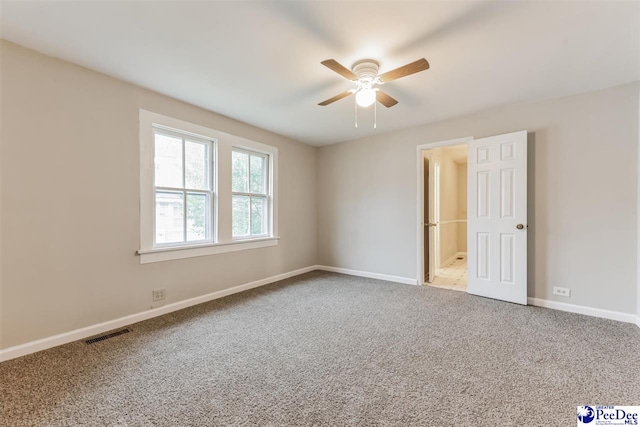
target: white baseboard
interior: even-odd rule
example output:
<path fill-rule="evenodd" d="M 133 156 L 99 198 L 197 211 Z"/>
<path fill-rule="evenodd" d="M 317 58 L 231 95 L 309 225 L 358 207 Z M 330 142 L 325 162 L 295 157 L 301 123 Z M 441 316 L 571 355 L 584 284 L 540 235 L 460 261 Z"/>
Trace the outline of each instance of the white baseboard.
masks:
<path fill-rule="evenodd" d="M 457 253 L 455 253 L 452 255 L 447 259 L 445 261 L 441 262 L 438 268 L 440 269 L 444 268 L 454 261 L 457 257 Z"/>
<path fill-rule="evenodd" d="M 562 311 L 586 315 L 596 317 L 619 321 L 629 323 L 636 323 L 640 328 L 640 318 L 639 318 L 632 314 L 607 310 L 559 302 L 536 298 L 528 297 L 528 304 L 530 305 L 548 308 Z"/>
<path fill-rule="evenodd" d="M 467 252 L 456 252 L 441 264 L 440 268 L 443 268 L 448 265 L 454 261 L 459 257 L 463 256 L 466 260 L 467 256 Z"/>
<path fill-rule="evenodd" d="M 409 278 L 320 265 L 315 265 L 273 276 L 230 288 L 155 308 L 138 313 L 45 338 L 0 350 L 0 362 L 5 361 L 58 346 L 156 317 L 185 308 L 272 283 L 302 274 L 316 270 L 320 270 L 411 285 L 417 285 L 417 280 Z M 624 313 L 581 306 L 535 298 L 528 298 L 528 304 L 531 305 L 630 323 L 634 323 L 640 328 L 640 316 Z"/>
<path fill-rule="evenodd" d="M 12 359 L 82 339 L 105 332 L 169 313 L 243 291 L 258 287 L 308 272 L 316 270 L 317 266 L 310 266 L 241 285 L 166 305 L 123 317 L 45 338 L 0 350 L 0 362 Z"/>
<path fill-rule="evenodd" d="M 382 280 L 404 284 L 413 285 L 418 285 L 417 280 L 415 279 L 383 274 L 354 270 L 342 268 L 319 265 L 315 266 L 319 270 L 340 273 L 355 276 L 377 279 Z"/>

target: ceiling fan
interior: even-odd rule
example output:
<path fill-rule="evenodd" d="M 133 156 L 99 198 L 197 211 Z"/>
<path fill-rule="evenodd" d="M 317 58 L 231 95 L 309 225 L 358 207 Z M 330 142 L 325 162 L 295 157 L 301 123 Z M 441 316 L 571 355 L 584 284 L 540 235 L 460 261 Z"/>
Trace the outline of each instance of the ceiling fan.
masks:
<path fill-rule="evenodd" d="M 339 94 L 320 103 L 317 105 L 325 106 L 342 99 L 350 95 L 355 93 L 357 106 L 367 107 L 375 103 L 376 100 L 388 108 L 395 105 L 399 102 L 375 86 L 379 85 L 429 69 L 429 62 L 424 58 L 421 59 L 382 74 L 378 74 L 379 65 L 377 61 L 370 59 L 359 60 L 353 66 L 351 71 L 333 59 L 328 59 L 320 63 L 349 80 L 356 82 L 356 88 Z"/>

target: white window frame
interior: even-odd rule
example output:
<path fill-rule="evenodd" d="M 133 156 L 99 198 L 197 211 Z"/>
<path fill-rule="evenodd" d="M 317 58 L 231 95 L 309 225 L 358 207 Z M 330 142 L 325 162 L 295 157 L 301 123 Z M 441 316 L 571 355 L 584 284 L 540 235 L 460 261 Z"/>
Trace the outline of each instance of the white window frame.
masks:
<path fill-rule="evenodd" d="M 234 241 L 268 237 L 270 235 L 271 225 L 271 203 L 272 199 L 271 194 L 271 187 L 270 172 L 271 168 L 270 155 L 266 153 L 241 147 L 234 146 L 231 153 L 236 152 L 243 153 L 248 155 L 248 177 L 249 181 L 248 185 L 249 191 L 243 192 L 232 191 L 232 197 L 237 195 L 249 197 L 249 210 L 250 214 L 249 223 L 249 234 L 240 236 L 232 236 Z M 251 234 L 251 202 L 253 197 L 261 197 L 266 199 L 267 211 L 265 212 L 267 217 L 265 223 L 266 233 L 258 235 Z M 265 193 L 257 193 L 251 192 L 250 185 L 251 167 L 250 156 L 261 157 L 265 159 L 266 174 L 265 179 Z"/>
<path fill-rule="evenodd" d="M 214 190 L 215 186 L 215 154 L 216 140 L 199 136 L 158 125 L 152 126 L 154 137 L 154 155 L 155 153 L 155 135 L 159 134 L 182 139 L 182 169 L 183 187 L 173 187 L 157 186 L 154 179 L 154 190 L 153 219 L 154 223 L 153 244 L 154 249 L 179 247 L 210 243 L 215 243 L 215 194 Z M 156 222 L 157 216 L 155 195 L 157 191 L 172 192 L 179 192 L 183 193 L 183 235 L 184 241 L 180 242 L 161 243 L 157 243 Z M 186 154 L 185 152 L 187 139 L 197 143 L 204 143 L 208 144 L 209 155 L 208 162 L 209 174 L 208 178 L 209 190 L 195 189 L 187 188 L 186 183 Z M 187 241 L 187 194 L 205 194 L 209 195 L 209 214 L 207 218 L 209 229 L 209 238 L 197 241 Z"/>
<path fill-rule="evenodd" d="M 140 248 L 137 252 L 142 264 L 147 263 L 165 261 L 253 249 L 277 245 L 279 240 L 278 229 L 278 206 L 277 201 L 278 177 L 277 173 L 278 152 L 277 148 L 251 140 L 141 109 L 139 114 L 140 148 Z M 213 141 L 212 152 L 214 163 L 211 169 L 212 181 L 212 221 L 211 226 L 212 242 L 188 242 L 170 246 L 155 246 L 155 193 L 154 178 L 155 174 L 154 153 L 155 138 L 154 127 L 176 132 L 200 139 Z M 232 238 L 231 154 L 235 147 L 268 155 L 268 174 L 267 178 L 269 187 L 268 218 L 268 235 L 238 239 Z"/>

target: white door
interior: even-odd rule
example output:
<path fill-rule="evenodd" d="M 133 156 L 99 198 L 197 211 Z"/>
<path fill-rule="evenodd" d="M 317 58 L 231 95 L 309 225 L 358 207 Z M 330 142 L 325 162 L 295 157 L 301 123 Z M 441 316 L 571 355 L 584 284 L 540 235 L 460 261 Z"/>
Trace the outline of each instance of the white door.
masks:
<path fill-rule="evenodd" d="M 527 131 L 513 133 L 474 140 L 468 144 L 468 292 L 472 294 L 527 305 Z"/>
<path fill-rule="evenodd" d="M 428 282 L 433 283 L 438 260 L 436 255 L 437 247 L 437 235 L 439 192 L 439 165 L 434 161 L 434 157 L 431 152 L 428 156 L 429 160 L 428 185 L 429 185 L 428 194 L 429 201 L 428 206 L 428 220 L 427 224 L 428 234 L 429 261 Z"/>

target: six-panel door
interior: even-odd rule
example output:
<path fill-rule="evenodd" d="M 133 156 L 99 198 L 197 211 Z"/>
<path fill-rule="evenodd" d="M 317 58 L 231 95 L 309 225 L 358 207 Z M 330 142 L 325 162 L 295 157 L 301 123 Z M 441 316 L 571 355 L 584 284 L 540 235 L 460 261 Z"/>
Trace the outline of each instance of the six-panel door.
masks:
<path fill-rule="evenodd" d="M 527 131 L 514 133 L 473 140 L 468 147 L 468 293 L 527 305 Z"/>

